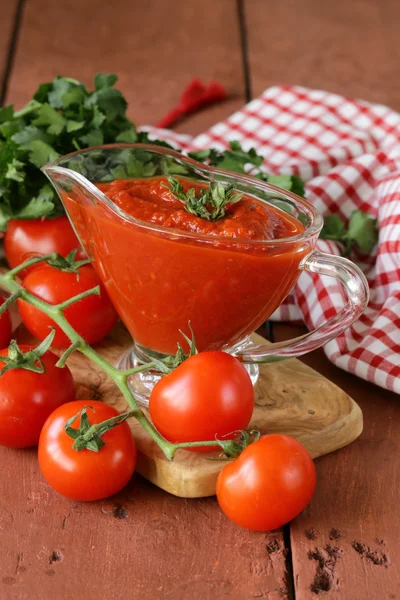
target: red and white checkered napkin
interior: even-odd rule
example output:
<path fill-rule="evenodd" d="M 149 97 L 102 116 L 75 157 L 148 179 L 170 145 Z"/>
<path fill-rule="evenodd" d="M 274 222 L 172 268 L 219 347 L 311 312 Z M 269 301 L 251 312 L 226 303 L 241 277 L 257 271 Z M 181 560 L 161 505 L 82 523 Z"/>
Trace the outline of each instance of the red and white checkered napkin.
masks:
<path fill-rule="evenodd" d="M 355 209 L 360 209 L 379 219 L 379 243 L 372 256 L 352 256 L 367 276 L 371 291 L 371 299 L 365 314 L 343 334 L 325 346 L 326 355 L 339 367 L 390 390 L 400 393 L 400 115 L 387 107 L 349 99 L 322 91 L 296 87 L 272 87 L 226 120 L 213 126 L 210 130 L 194 138 L 163 130 L 151 130 L 157 135 L 186 150 L 214 147 L 224 150 L 230 140 L 239 140 L 246 150 L 253 146 L 265 157 L 264 167 L 268 172 L 299 175 L 306 180 L 307 197 L 324 215 L 336 213 L 347 220 Z M 273 315 L 274 320 L 294 321 L 302 319 L 311 330 L 331 317 L 343 306 L 345 298 L 341 285 L 330 278 L 303 273 L 288 299 Z M 320 240 L 317 245 L 321 251 L 339 254 L 341 250 L 336 243 Z"/>

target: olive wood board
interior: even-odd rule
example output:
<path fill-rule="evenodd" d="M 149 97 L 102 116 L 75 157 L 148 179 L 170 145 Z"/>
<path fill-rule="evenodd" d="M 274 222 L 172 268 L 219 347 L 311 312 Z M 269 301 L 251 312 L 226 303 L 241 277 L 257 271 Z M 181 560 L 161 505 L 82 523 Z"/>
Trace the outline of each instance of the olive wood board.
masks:
<path fill-rule="evenodd" d="M 289 359 L 284 361 L 260 365 L 260 377 L 255 390 L 255 407 L 250 427 L 265 433 L 281 432 L 294 437 L 304 444 L 314 458 L 344 447 L 356 439 L 362 433 L 363 421 L 361 409 L 343 390 L 297 359 Z M 174 495 L 187 498 L 214 496 L 217 476 L 226 462 L 207 460 L 209 456 L 218 456 L 218 452 L 196 453 L 184 450 L 178 450 L 173 461 L 168 461 L 156 444 L 135 420 L 131 418 L 130 423 L 138 448 L 137 472 L 159 487 Z M 126 403 L 111 380 L 102 371 L 79 352 L 74 352 L 67 361 L 78 385 L 77 397 L 104 401 L 122 411 L 126 410 Z M 111 363 L 115 363 L 118 358 L 132 343 L 129 333 L 120 323 L 106 339 L 96 346 L 96 350 Z M 17 336 L 19 341 L 32 341 L 24 327 L 20 325 Z M 266 341 L 255 334 L 252 338 L 258 343 Z"/>

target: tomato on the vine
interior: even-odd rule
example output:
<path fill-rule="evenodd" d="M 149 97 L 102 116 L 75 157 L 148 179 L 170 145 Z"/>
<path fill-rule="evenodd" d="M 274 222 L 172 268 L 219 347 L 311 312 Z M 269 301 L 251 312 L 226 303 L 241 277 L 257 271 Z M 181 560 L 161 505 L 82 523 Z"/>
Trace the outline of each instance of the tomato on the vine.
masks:
<path fill-rule="evenodd" d="M 250 378 L 244 366 L 234 357 L 224 352 L 210 351 L 197 354 L 187 359 L 171 373 L 162 377 L 152 390 L 149 403 L 150 416 L 156 428 L 167 440 L 175 443 L 212 440 L 246 428 L 250 421 L 254 406 L 254 389 Z M 192 449 L 198 451 L 210 451 L 211 447 Z"/>
<path fill-rule="evenodd" d="M 120 491 L 129 481 L 133 474 L 136 464 L 136 446 L 129 425 L 125 422 L 106 432 L 102 437 L 105 445 L 97 452 L 87 449 L 77 451 L 73 449 L 73 440 L 65 431 L 66 422 L 86 407 L 90 424 L 95 424 L 120 415 L 114 408 L 100 401 L 86 400 L 79 400 L 61 406 L 50 415 L 43 428 L 40 438 L 38 451 L 39 465 L 43 475 L 52 488 L 66 497 L 79 501 L 92 501 L 106 498 Z"/>
<path fill-rule="evenodd" d="M 92 266 L 86 265 L 79 267 L 78 273 L 64 271 L 49 265 L 41 265 L 27 275 L 23 282 L 23 287 L 28 291 L 39 298 L 53 305 L 63 302 L 79 294 L 100 285 L 100 295 L 89 296 L 65 309 L 64 314 L 70 324 L 85 340 L 90 345 L 98 342 L 109 333 L 118 320 L 118 315 L 108 296 L 105 288 L 96 274 Z M 53 344 L 55 348 L 65 348 L 69 346 L 70 342 L 65 334 L 53 321 L 50 317 L 25 301 L 19 298 L 18 303 L 20 315 L 26 327 L 37 339 L 42 340 L 48 335 L 50 327 L 55 327 L 56 332 Z"/>
<path fill-rule="evenodd" d="M 80 255 L 84 257 L 84 253 L 68 219 L 65 215 L 51 219 L 19 220 L 11 220 L 8 222 L 7 229 L 4 235 L 4 248 L 9 267 L 14 268 L 22 263 L 30 257 L 42 254 L 57 253 L 63 256 L 67 256 L 73 249 L 79 249 Z M 20 275 L 22 277 L 35 268 L 35 266 L 21 272 Z"/>
<path fill-rule="evenodd" d="M 0 348 L 7 347 L 11 339 L 12 331 L 12 325 L 10 313 L 8 309 L 0 316 Z M 0 307 L 6 301 L 0 297 Z"/>
<path fill-rule="evenodd" d="M 244 449 L 236 460 L 226 465 L 218 476 L 216 491 L 219 504 L 225 514 L 238 525 L 255 531 L 266 531 L 278 528 L 293 519 L 306 507 L 314 492 L 316 481 L 316 474 L 313 460 L 305 447 L 293 438 L 282 434 L 271 434 L 264 436 Z"/>
<path fill-rule="evenodd" d="M 58 407 L 64 403 L 73 401 L 75 397 L 75 384 L 71 373 L 68 367 L 61 368 L 55 367 L 59 357 L 48 351 L 40 357 L 45 369 L 43 373 L 34 372 L 23 368 L 14 368 L 3 373 L 0 377 L 0 444 L 8 447 L 21 448 L 37 445 L 42 427 L 49 415 Z M 8 348 L 0 350 L 0 358 L 8 356 Z M 30 346 L 20 345 L 20 350 L 24 353 L 30 350 Z M 0 370 L 7 365 L 0 359 Z"/>

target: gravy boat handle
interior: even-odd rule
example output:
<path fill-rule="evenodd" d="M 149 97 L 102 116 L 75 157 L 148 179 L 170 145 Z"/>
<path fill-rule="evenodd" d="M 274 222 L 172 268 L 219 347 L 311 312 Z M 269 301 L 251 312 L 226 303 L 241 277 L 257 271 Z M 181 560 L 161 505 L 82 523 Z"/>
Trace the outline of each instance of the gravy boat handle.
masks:
<path fill-rule="evenodd" d="M 303 355 L 322 346 L 342 333 L 364 312 L 369 300 L 369 289 L 367 281 L 361 270 L 353 263 L 346 258 L 314 251 L 300 264 L 299 269 L 332 277 L 343 285 L 347 296 L 347 303 L 337 314 L 314 330 L 302 336 L 287 341 L 265 345 L 256 345 L 250 341 L 239 349 L 235 355 L 244 363 L 265 363 Z"/>

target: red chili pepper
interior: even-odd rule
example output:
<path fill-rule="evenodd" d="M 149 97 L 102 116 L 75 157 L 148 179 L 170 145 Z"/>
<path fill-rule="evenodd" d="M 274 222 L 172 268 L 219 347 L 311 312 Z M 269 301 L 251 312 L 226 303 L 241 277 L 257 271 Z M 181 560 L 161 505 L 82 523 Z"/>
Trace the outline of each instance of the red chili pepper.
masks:
<path fill-rule="evenodd" d="M 195 112 L 204 107 L 227 99 L 227 94 L 223 86 L 219 83 L 215 81 L 211 81 L 209 85 L 205 86 L 199 79 L 193 79 L 184 91 L 181 97 L 179 105 L 167 113 L 164 118 L 160 120 L 156 126 L 160 128 L 168 128 L 177 121 L 186 116 Z"/>

